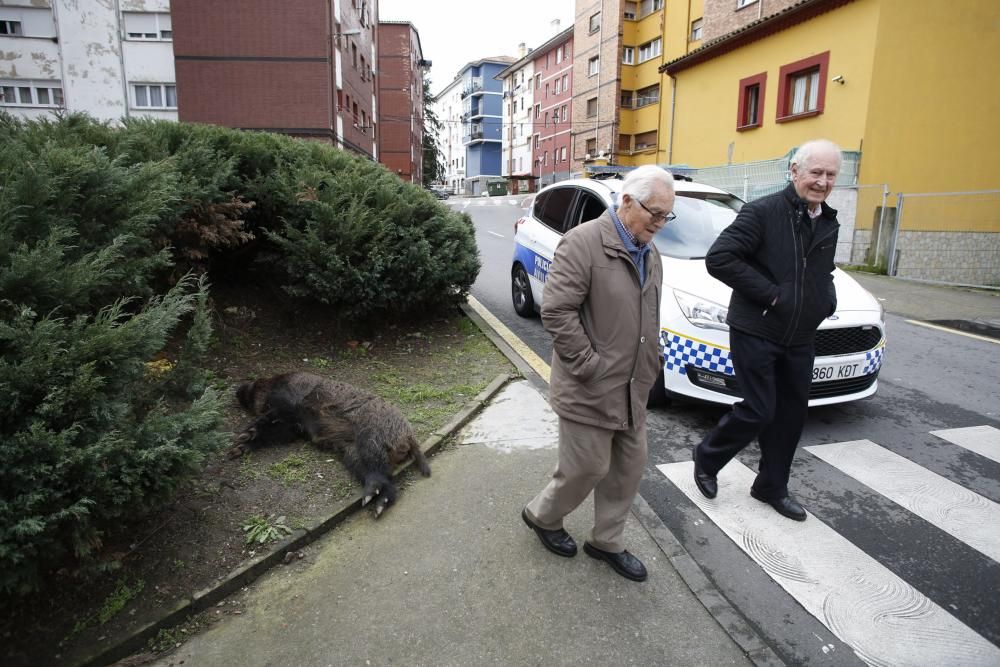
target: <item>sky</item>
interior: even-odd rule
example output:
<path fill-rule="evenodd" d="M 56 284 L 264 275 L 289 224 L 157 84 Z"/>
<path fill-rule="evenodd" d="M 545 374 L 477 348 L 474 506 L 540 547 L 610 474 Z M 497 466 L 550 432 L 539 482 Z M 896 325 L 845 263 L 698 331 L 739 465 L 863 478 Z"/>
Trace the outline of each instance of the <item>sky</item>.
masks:
<path fill-rule="evenodd" d="M 460 69 L 468 62 L 486 57 L 507 55 L 518 58 L 518 44 L 524 42 L 528 48 L 536 48 L 573 24 L 575 0 L 507 0 L 489 5 L 490 10 L 483 10 L 485 6 L 457 0 L 379 0 L 379 19 L 385 21 L 410 21 L 418 31 L 424 58 L 432 61 L 430 72 L 432 94 L 437 94 L 454 79 Z M 551 25 L 554 19 L 562 21 L 557 29 Z"/>

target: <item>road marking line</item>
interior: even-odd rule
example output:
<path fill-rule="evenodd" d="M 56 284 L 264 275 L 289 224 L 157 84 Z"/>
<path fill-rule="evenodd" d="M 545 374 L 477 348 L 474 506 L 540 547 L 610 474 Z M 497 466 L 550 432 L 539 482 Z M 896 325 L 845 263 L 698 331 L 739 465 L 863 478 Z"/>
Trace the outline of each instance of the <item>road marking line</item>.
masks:
<path fill-rule="evenodd" d="M 995 339 L 954 329 L 916 320 L 911 320 L 907 319 L 905 322 L 915 325 L 963 336 L 979 340 L 996 344 L 1000 344 L 1000 340 Z"/>
<path fill-rule="evenodd" d="M 1000 505 L 953 482 L 869 440 L 852 441 L 805 447 L 809 452 L 952 536 L 962 541 L 995 561 L 1000 561 Z"/>
<path fill-rule="evenodd" d="M 506 342 L 524 359 L 526 363 L 548 383 L 550 379 L 550 367 L 534 351 L 508 328 L 485 307 L 473 297 L 470 294 L 467 298 L 469 306 L 487 322 L 497 333 Z"/>
<path fill-rule="evenodd" d="M 491 234 L 500 238 L 506 238 L 505 236 L 495 232 L 488 230 L 487 229 L 487 233 Z"/>
<path fill-rule="evenodd" d="M 980 426 L 931 431 L 931 434 L 997 462 L 1000 462 L 1000 430 L 991 426 L 984 425 Z"/>
<path fill-rule="evenodd" d="M 762 567 L 768 575 L 869 664 L 977 664 L 1000 664 L 1000 650 L 814 516 L 802 523 L 780 518 L 770 506 L 750 498 L 747 492 L 756 474 L 737 460 L 733 460 L 718 474 L 719 498 L 708 500 L 694 486 L 692 461 L 656 466 L 662 473 L 693 501 L 721 530 Z"/>

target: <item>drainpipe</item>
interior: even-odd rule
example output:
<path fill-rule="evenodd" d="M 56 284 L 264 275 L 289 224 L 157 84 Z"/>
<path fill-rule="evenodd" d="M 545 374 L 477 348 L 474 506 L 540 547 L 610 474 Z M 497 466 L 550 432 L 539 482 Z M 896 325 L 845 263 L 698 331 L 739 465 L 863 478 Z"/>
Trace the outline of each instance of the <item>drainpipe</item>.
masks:
<path fill-rule="evenodd" d="M 601 0 L 600 7 L 600 19 L 598 45 L 598 68 L 597 91 L 596 117 L 595 120 L 595 150 L 600 154 L 600 139 L 599 135 L 600 121 L 600 113 L 601 107 L 600 102 L 602 73 L 605 66 L 602 50 L 603 46 L 603 29 L 606 17 L 604 15 L 604 0 Z"/>
<path fill-rule="evenodd" d="M 676 102 L 676 92 L 678 83 L 676 78 L 672 75 L 668 73 L 668 75 L 672 81 L 671 92 L 671 106 L 669 130 L 668 143 L 668 158 L 667 163 L 672 165 L 673 161 L 672 157 L 673 147 Z"/>
<path fill-rule="evenodd" d="M 125 117 L 127 120 L 130 116 L 130 98 L 125 67 L 124 54 L 124 33 L 122 26 L 120 6 L 118 0 L 115 0 L 114 8 L 118 47 L 118 53 L 121 71 L 121 76 L 122 86 L 125 97 Z M 175 87 L 176 85 L 176 68 L 175 70 Z"/>

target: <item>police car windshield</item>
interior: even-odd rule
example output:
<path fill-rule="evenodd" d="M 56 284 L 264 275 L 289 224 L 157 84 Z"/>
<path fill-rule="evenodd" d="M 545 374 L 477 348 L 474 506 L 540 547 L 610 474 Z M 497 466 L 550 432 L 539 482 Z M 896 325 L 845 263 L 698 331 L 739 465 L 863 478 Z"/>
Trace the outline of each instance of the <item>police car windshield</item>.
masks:
<path fill-rule="evenodd" d="M 656 235 L 653 240 L 660 253 L 665 256 L 682 259 L 703 259 L 721 231 L 733 221 L 743 202 L 737 198 L 727 194 L 691 193 L 677 192 L 673 211 L 677 217 L 661 229 Z"/>

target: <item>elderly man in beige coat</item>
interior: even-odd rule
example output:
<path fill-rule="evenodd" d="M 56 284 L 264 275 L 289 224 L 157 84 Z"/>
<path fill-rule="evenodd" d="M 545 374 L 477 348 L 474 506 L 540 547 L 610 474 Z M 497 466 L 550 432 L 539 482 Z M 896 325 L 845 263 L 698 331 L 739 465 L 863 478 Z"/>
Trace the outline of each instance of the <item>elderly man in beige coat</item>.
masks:
<path fill-rule="evenodd" d="M 577 550 L 574 540 L 563 528 L 563 519 L 594 491 L 594 527 L 583 548 L 589 556 L 606 561 L 618 574 L 636 581 L 646 580 L 647 572 L 640 560 L 625 550 L 622 538 L 627 514 L 637 492 L 647 457 L 645 401 L 661 365 L 658 341 L 662 272 L 661 258 L 651 239 L 671 219 L 675 196 L 672 175 L 657 166 L 643 166 L 629 173 L 623 183 L 619 206 L 569 231 L 557 247 L 545 287 L 541 321 L 553 338 L 550 404 L 559 417 L 558 464 L 551 481 L 524 509 L 521 516 L 547 549 L 561 556 L 573 557 Z"/>

